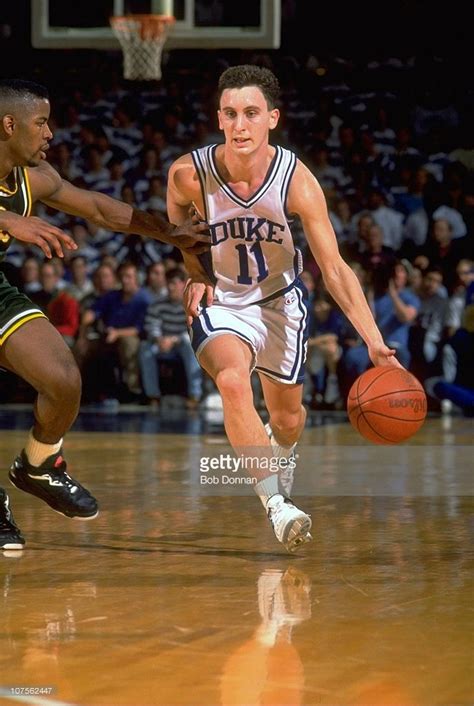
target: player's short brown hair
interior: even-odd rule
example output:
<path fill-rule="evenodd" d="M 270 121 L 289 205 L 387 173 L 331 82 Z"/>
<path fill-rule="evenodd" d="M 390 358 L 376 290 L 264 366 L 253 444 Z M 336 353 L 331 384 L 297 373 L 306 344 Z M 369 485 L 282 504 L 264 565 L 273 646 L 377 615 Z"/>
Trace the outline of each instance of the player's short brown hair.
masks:
<path fill-rule="evenodd" d="M 221 75 L 218 84 L 218 100 L 220 101 L 223 91 L 227 89 L 240 88 L 248 86 L 255 86 L 260 89 L 266 100 L 269 109 L 275 108 L 278 102 L 280 94 L 280 88 L 278 80 L 274 74 L 267 68 L 254 65 L 239 65 L 227 68 Z"/>

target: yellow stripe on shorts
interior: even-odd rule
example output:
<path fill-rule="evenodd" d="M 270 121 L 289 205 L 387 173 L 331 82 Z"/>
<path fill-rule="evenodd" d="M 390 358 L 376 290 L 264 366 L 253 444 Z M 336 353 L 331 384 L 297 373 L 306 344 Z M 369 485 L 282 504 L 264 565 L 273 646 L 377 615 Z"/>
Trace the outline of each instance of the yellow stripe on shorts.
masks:
<path fill-rule="evenodd" d="M 38 311 L 16 321 L 0 338 L 0 345 L 3 345 L 10 335 L 14 332 L 24 324 L 31 320 L 38 318 L 45 318 L 47 319 L 46 315 Z"/>

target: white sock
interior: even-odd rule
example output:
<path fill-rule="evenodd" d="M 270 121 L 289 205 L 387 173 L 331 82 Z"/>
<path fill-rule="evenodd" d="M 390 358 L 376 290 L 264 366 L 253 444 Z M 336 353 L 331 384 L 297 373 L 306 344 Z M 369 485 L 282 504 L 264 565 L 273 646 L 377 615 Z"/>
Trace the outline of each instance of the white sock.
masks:
<path fill-rule="evenodd" d="M 280 492 L 279 486 L 278 473 L 272 473 L 271 475 L 265 478 L 257 483 L 253 486 L 255 492 L 260 499 L 264 508 L 266 509 L 268 500 L 272 497 Z"/>
<path fill-rule="evenodd" d="M 63 440 L 62 437 L 56 444 L 45 444 L 36 440 L 33 435 L 32 430 L 30 430 L 27 441 L 25 445 L 24 450 L 30 465 L 37 467 L 39 466 L 50 456 L 57 453 L 61 448 Z"/>

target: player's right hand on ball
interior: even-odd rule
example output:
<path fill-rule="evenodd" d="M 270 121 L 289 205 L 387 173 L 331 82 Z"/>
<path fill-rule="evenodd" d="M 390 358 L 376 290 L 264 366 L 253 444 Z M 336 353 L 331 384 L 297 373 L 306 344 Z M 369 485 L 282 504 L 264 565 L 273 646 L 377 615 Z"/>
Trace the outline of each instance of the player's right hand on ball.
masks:
<path fill-rule="evenodd" d="M 70 236 L 58 228 L 37 217 L 25 217 L 9 212 L 8 216 L 2 212 L 2 225 L 5 220 L 7 233 L 18 240 L 36 245 L 41 249 L 47 258 L 51 258 L 55 255 L 62 258 L 64 255 L 63 248 L 73 250 L 77 250 L 77 245 L 71 236 Z"/>
<path fill-rule="evenodd" d="M 403 367 L 395 356 L 396 352 L 396 349 L 390 348 L 383 343 L 375 343 L 368 346 L 368 350 L 369 356 L 374 366 L 386 366 Z"/>

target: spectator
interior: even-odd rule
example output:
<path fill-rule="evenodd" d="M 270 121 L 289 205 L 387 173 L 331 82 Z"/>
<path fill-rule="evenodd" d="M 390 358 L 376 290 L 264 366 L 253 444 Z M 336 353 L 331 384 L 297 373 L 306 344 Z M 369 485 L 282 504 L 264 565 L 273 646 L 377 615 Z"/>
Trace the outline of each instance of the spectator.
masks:
<path fill-rule="evenodd" d="M 79 302 L 81 302 L 94 291 L 93 284 L 88 275 L 87 260 L 81 255 L 74 255 L 71 259 L 69 265 L 71 276 L 71 283 L 66 287 L 66 291 Z"/>
<path fill-rule="evenodd" d="M 423 279 L 423 272 L 420 268 L 416 266 L 411 264 L 408 260 L 404 259 L 401 261 L 407 271 L 408 278 L 407 283 L 408 289 L 417 296 L 419 297 Z"/>
<path fill-rule="evenodd" d="M 339 245 L 343 244 L 350 240 L 351 230 L 351 220 L 352 216 L 349 201 L 344 198 L 339 198 L 335 201 L 334 206 L 329 212 L 329 216 L 335 232 Z"/>
<path fill-rule="evenodd" d="M 182 153 L 182 148 L 178 146 L 181 143 L 170 143 L 163 130 L 155 130 L 152 137 L 152 144 L 157 150 L 159 154 L 160 163 L 162 166 L 162 172 L 166 173 L 174 160 Z"/>
<path fill-rule="evenodd" d="M 102 260 L 103 257 L 109 255 L 113 257 L 120 248 L 125 238 L 124 233 L 117 233 L 100 227 L 89 221 L 80 223 L 73 227 L 73 234 L 79 245 L 78 251 L 85 256 L 89 264 L 96 268 Z"/>
<path fill-rule="evenodd" d="M 124 177 L 124 166 L 123 161 L 116 157 L 113 157 L 106 163 L 107 175 L 104 179 L 100 180 L 95 183 L 95 189 L 112 197 L 118 199 L 121 197 L 122 190 L 126 183 L 126 179 Z"/>
<path fill-rule="evenodd" d="M 74 354 L 81 369 L 83 360 L 87 352 L 87 342 L 90 340 L 96 340 L 100 338 L 103 333 L 103 327 L 100 319 L 91 321 L 91 315 L 86 313 L 89 309 L 93 310 L 97 300 L 108 292 L 117 289 L 118 283 L 115 269 L 107 263 L 102 263 L 94 272 L 92 277 L 93 291 L 81 300 L 80 307 L 81 317 L 80 322 L 80 326 L 74 350 Z"/>
<path fill-rule="evenodd" d="M 202 391 L 202 370 L 193 352 L 186 322 L 186 316 L 183 306 L 183 296 L 186 280 L 186 276 L 181 269 L 176 268 L 166 272 L 166 279 L 168 290 L 168 296 L 164 299 L 153 302 L 148 308 L 145 321 L 146 340 L 141 342 L 139 354 L 140 367 L 144 391 L 147 398 L 155 407 L 159 402 L 161 395 L 159 380 L 159 361 L 179 358 L 183 362 L 187 383 L 187 390 L 188 394 L 187 403 L 188 408 L 194 408 L 201 399 Z"/>
<path fill-rule="evenodd" d="M 151 211 L 158 211 L 163 215 L 165 215 L 167 211 L 166 202 L 166 183 L 162 177 L 155 176 L 150 179 L 146 200 L 147 204 L 147 209 Z"/>
<path fill-rule="evenodd" d="M 154 146 L 148 145 L 141 151 L 139 164 L 134 168 L 126 172 L 126 176 L 127 182 L 134 185 L 135 190 L 140 196 L 140 201 L 146 201 L 146 194 L 151 185 L 151 179 L 156 178 L 161 179 L 162 175 L 162 169 L 158 150 Z"/>
<path fill-rule="evenodd" d="M 82 175 L 82 171 L 77 165 L 73 159 L 70 144 L 67 142 L 61 142 L 54 146 L 52 152 L 53 152 L 51 160 L 52 166 L 58 171 L 62 178 L 72 182 L 78 177 Z"/>
<path fill-rule="evenodd" d="M 21 280 L 20 287 L 21 291 L 29 295 L 37 292 L 42 289 L 42 288 L 39 276 L 40 272 L 40 263 L 35 257 L 31 256 L 26 258 L 23 263 L 21 268 L 20 275 Z"/>
<path fill-rule="evenodd" d="M 438 292 L 443 282 L 443 276 L 439 267 L 429 267 L 424 273 L 419 291 L 420 307 L 416 318 L 409 332 L 409 347 L 412 358 L 410 369 L 422 383 L 426 377 L 440 374 L 440 349 L 445 323 L 447 304 L 447 300 L 444 295 Z"/>
<path fill-rule="evenodd" d="M 449 299 L 447 308 L 445 324 L 447 337 L 452 337 L 461 326 L 462 318 L 465 306 L 467 289 L 474 280 L 474 261 L 467 259 L 461 259 L 456 268 L 456 280 L 454 286 L 453 293 Z"/>
<path fill-rule="evenodd" d="M 68 284 L 66 277 L 66 272 L 64 258 L 56 257 L 52 257 L 50 262 L 53 266 L 57 276 L 57 283 L 56 285 L 57 289 L 65 289 Z"/>
<path fill-rule="evenodd" d="M 116 253 L 117 257 L 120 262 L 133 262 L 139 270 L 149 267 L 151 264 L 161 262 L 163 253 L 166 251 L 167 247 L 161 248 L 162 244 L 155 240 L 151 239 L 144 240 L 141 236 L 133 234 L 127 234 L 121 246 Z"/>
<path fill-rule="evenodd" d="M 143 135 L 138 126 L 138 120 L 140 113 L 140 108 L 138 103 L 132 96 L 125 96 L 117 105 L 114 111 L 113 118 L 113 127 L 108 129 L 110 141 L 121 149 L 129 156 L 134 156 L 138 154 L 141 145 L 143 141 Z"/>
<path fill-rule="evenodd" d="M 384 194 L 381 189 L 373 187 L 369 190 L 367 200 L 368 208 L 374 221 L 382 228 L 384 237 L 383 244 L 391 248 L 396 251 L 401 247 L 403 235 L 403 215 L 397 211 L 387 206 Z"/>
<path fill-rule="evenodd" d="M 337 365 L 342 353 L 340 341 L 342 335 L 344 318 L 327 292 L 319 292 L 315 297 L 313 305 L 312 320 L 309 330 L 307 364 L 307 370 L 313 384 L 316 404 L 323 402 L 327 405 L 334 406 L 341 402 L 341 397 L 337 375 Z"/>
<path fill-rule="evenodd" d="M 98 185 L 108 181 L 110 178 L 110 173 L 104 165 L 102 159 L 102 155 L 97 145 L 93 144 L 88 146 L 84 151 L 84 160 L 85 164 L 82 178 L 85 183 L 90 189 L 97 190 Z"/>
<path fill-rule="evenodd" d="M 456 209 L 445 205 L 441 205 L 433 212 L 432 217 L 433 221 L 444 219 L 450 224 L 452 237 L 454 240 L 464 238 L 467 233 L 467 229 L 461 213 Z"/>
<path fill-rule="evenodd" d="M 468 257 L 474 259 L 474 190 L 474 169 L 469 172 L 464 185 L 464 190 L 463 195 L 459 209 L 463 218 L 463 220 L 466 226 L 468 235 L 470 240 L 470 244 L 468 248 Z"/>
<path fill-rule="evenodd" d="M 346 255 L 351 256 L 351 259 L 356 259 L 359 253 L 363 251 L 366 242 L 368 238 L 368 233 L 370 228 L 375 222 L 371 213 L 367 210 L 363 210 L 353 216 L 351 220 L 351 235 L 349 239 L 350 245 L 347 249 Z"/>
<path fill-rule="evenodd" d="M 339 167 L 332 166 L 328 160 L 329 154 L 328 149 L 324 143 L 318 143 L 312 147 L 309 157 L 310 157 L 309 164 L 311 170 L 316 177 L 323 190 L 328 193 L 340 193 L 342 185 L 345 180 L 343 170 Z"/>
<path fill-rule="evenodd" d="M 52 261 L 44 261 L 40 268 L 40 277 L 41 289 L 30 294 L 31 300 L 40 307 L 47 316 L 53 325 L 63 337 L 68 346 L 72 348 L 79 330 L 79 304 L 66 290 L 58 288 L 59 278 L 56 270 Z"/>
<path fill-rule="evenodd" d="M 361 262 L 357 260 L 349 260 L 348 264 L 356 276 L 360 283 L 363 290 L 366 294 L 369 281 L 369 274 L 366 269 L 362 266 Z"/>
<path fill-rule="evenodd" d="M 102 334 L 98 340 L 80 341 L 83 353 L 79 362 L 83 373 L 84 385 L 84 397 L 86 401 L 99 401 L 103 399 L 113 399 L 118 395 L 125 401 L 137 401 L 141 394 L 141 389 L 137 355 L 149 299 L 140 287 L 137 267 L 133 263 L 125 262 L 119 268 L 120 289 L 112 290 L 97 298 L 92 307 L 83 313 L 81 328 L 81 335 L 85 332 L 88 326 L 95 322 L 100 322 Z"/>
<path fill-rule="evenodd" d="M 451 223 L 446 218 L 441 218 L 433 221 L 432 228 L 432 235 L 426 244 L 418 253 L 426 258 L 425 269 L 427 264 L 434 266 L 439 266 L 442 270 L 444 282 L 449 294 L 452 294 L 456 279 L 456 268 L 460 260 L 464 259 L 465 251 L 465 242 L 464 238 L 458 239 L 453 239 L 453 231 Z"/>
<path fill-rule="evenodd" d="M 166 277 L 166 271 L 164 263 L 160 261 L 151 263 L 147 269 L 144 291 L 149 295 L 150 304 L 156 301 L 161 301 L 167 298 L 169 294 Z"/>
<path fill-rule="evenodd" d="M 84 222 L 77 222 L 71 225 L 71 233 L 77 245 L 77 250 L 65 254 L 65 258 L 70 269 L 72 259 L 78 256 L 83 257 L 89 269 L 93 270 L 97 266 L 100 255 L 97 245 L 89 229 L 89 224 L 83 221 Z"/>
<path fill-rule="evenodd" d="M 137 204 L 137 196 L 133 186 L 129 184 L 124 184 L 121 190 L 120 199 L 124 202 L 135 208 Z"/>
<path fill-rule="evenodd" d="M 111 158 L 115 157 L 121 160 L 127 168 L 131 153 L 117 144 L 110 142 L 105 130 L 100 122 L 92 120 L 82 122 L 80 131 L 81 145 L 75 154 L 83 170 L 83 174 L 86 170 L 85 161 L 87 158 L 88 150 L 92 145 L 98 151 L 98 155 L 101 165 L 104 167 Z"/>
<path fill-rule="evenodd" d="M 420 167 L 414 171 L 410 170 L 409 182 L 406 189 L 398 189 L 394 194 L 394 208 L 402 213 L 406 217 L 424 207 L 424 193 L 430 178 L 429 172 L 424 167 Z"/>
<path fill-rule="evenodd" d="M 411 260 L 415 258 L 417 253 L 421 247 L 425 244 L 429 231 L 429 217 L 427 212 L 424 207 L 409 214 L 405 221 L 403 229 L 403 242 L 401 251 L 403 255 Z"/>
<path fill-rule="evenodd" d="M 381 267 L 387 268 L 391 264 L 393 265 L 396 259 L 395 253 L 393 249 L 387 246 L 383 245 L 383 229 L 375 223 L 364 232 L 364 243 L 365 247 L 363 251 L 359 256 L 360 263 L 364 269 L 370 273 Z"/>
<path fill-rule="evenodd" d="M 474 359 L 474 282 L 471 282 L 466 291 L 465 306 L 463 314 L 462 325 L 448 341 L 443 351 L 449 356 L 449 364 L 443 366 L 443 375 L 430 378 L 425 381 L 425 388 L 430 397 L 441 400 L 441 407 L 444 412 L 450 412 L 453 405 L 460 409 L 465 416 L 474 417 L 474 367 L 472 363 Z"/>

